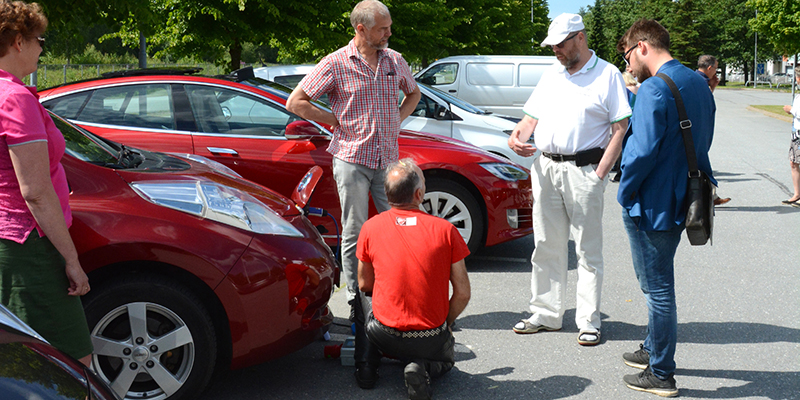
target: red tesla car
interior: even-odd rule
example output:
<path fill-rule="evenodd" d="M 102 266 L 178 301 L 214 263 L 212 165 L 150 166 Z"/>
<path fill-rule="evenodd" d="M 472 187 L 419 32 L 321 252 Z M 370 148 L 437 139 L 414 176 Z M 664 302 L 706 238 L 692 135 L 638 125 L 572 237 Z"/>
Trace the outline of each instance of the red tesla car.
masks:
<path fill-rule="evenodd" d="M 94 136 L 54 116 L 54 120 L 66 139 L 67 151 L 62 160 L 71 190 L 70 200 L 74 221 L 70 231 L 93 289 L 82 298 L 94 345 L 93 369 L 122 398 L 149 399 L 193 399 L 205 388 L 216 368 L 241 368 L 291 353 L 321 336 L 333 318 L 327 305 L 338 273 L 333 254 L 300 208 L 322 171 L 315 168 L 298 188 L 294 201 L 238 177 L 224 166 L 194 155 L 184 157 L 129 148 Z"/>
<path fill-rule="evenodd" d="M 340 207 L 331 169 L 332 156 L 326 151 L 331 135 L 327 126 L 304 120 L 286 110 L 284 105 L 291 89 L 254 77 L 251 69 L 238 71 L 230 77 L 207 77 L 192 75 L 195 71 L 121 71 L 110 77 L 60 86 L 40 92 L 42 104 L 49 110 L 101 136 L 123 144 L 158 151 L 192 153 L 220 162 L 246 178 L 288 196 L 296 183 L 311 166 L 320 166 L 324 173 L 309 206 L 324 209 L 338 220 Z M 458 228 L 471 250 L 511 240 L 531 233 L 531 196 L 527 170 L 469 144 L 440 136 L 403 131 L 399 140 L 401 157 L 413 157 L 424 172 L 428 191 L 422 207 L 428 212 L 447 219 Z M 336 244 L 337 225 L 327 217 L 310 217 L 331 244 Z M 319 107 L 328 110 L 326 105 L 319 103 Z"/>

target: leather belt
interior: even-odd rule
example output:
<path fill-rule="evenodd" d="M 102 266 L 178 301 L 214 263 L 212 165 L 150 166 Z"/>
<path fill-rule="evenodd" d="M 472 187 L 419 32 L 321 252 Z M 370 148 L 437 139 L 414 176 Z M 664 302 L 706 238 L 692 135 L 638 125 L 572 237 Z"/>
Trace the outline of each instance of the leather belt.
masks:
<path fill-rule="evenodd" d="M 566 155 L 543 152 L 542 151 L 542 155 L 552 160 L 557 162 L 574 161 L 576 160 L 576 155 Z"/>
<path fill-rule="evenodd" d="M 598 147 L 578 152 L 573 155 L 565 155 L 552 153 L 542 152 L 542 155 L 556 162 L 574 161 L 577 167 L 581 167 L 587 165 L 599 163 L 604 153 L 604 149 Z"/>

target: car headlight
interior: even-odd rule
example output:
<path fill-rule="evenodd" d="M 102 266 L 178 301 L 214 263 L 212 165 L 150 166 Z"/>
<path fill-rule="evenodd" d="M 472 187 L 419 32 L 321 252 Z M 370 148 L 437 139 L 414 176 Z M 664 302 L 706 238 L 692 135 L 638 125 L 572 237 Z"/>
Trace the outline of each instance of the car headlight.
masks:
<path fill-rule="evenodd" d="M 513 165 L 504 163 L 484 163 L 479 165 L 498 178 L 508 181 L 515 181 L 527 179 L 529 175 L 522 169 Z"/>
<path fill-rule="evenodd" d="M 211 182 L 184 181 L 186 182 L 144 182 L 131 184 L 134 190 L 141 196 L 152 203 L 216 221 L 224 224 L 260 234 L 271 234 L 295 237 L 303 237 L 302 233 L 268 207 L 252 196 L 237 189 Z"/>

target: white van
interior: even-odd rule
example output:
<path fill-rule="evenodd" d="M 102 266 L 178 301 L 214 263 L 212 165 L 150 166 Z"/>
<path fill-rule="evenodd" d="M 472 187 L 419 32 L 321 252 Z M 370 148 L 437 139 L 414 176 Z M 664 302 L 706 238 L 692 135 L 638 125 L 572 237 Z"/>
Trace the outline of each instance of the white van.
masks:
<path fill-rule="evenodd" d="M 487 55 L 485 56 L 456 56 L 440 59 L 415 75 L 416 80 L 426 83 L 487 111 L 501 115 L 508 115 L 519 118 L 524 116 L 522 108 L 537 84 L 543 72 L 557 62 L 556 56 L 509 56 Z"/>

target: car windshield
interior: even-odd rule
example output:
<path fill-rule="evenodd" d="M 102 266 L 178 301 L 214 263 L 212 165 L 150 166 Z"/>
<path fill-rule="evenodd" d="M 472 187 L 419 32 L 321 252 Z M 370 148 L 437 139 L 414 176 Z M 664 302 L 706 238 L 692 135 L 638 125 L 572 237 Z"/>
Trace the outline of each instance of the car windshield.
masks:
<path fill-rule="evenodd" d="M 417 84 L 429 90 L 435 96 L 470 113 L 484 115 L 492 114 L 477 107 L 445 92 L 435 88 L 425 83 L 417 82 Z"/>
<path fill-rule="evenodd" d="M 247 84 L 287 99 L 293 90 L 293 88 L 282 84 L 256 77 L 254 78 L 250 78 L 239 83 Z M 315 101 L 311 101 L 326 110 L 330 110 L 330 106 L 325 101 Z M 326 99 L 328 97 L 322 96 Z"/>
<path fill-rule="evenodd" d="M 67 154 L 85 162 L 113 169 L 133 169 L 152 172 L 169 171 L 181 171 L 190 169 L 191 165 L 184 161 L 161 153 L 145 151 L 133 148 L 108 140 L 99 137 L 79 127 L 74 126 L 51 112 L 50 114 L 55 124 L 65 138 Z"/>
<path fill-rule="evenodd" d="M 51 113 L 51 116 L 56 126 L 61 132 L 65 139 L 66 143 L 66 153 L 83 161 L 100 165 L 115 164 L 119 161 L 116 155 L 120 151 L 95 136 L 68 123 L 57 116 Z"/>

